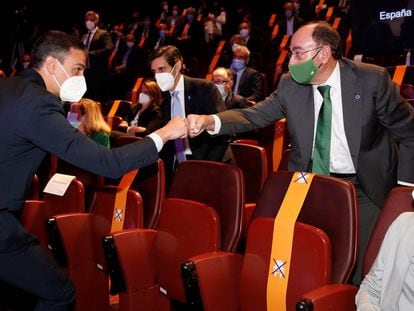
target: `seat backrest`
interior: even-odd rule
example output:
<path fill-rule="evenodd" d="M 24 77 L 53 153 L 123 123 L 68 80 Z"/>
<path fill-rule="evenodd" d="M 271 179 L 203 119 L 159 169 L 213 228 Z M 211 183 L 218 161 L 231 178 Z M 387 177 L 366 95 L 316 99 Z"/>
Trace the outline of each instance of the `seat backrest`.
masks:
<path fill-rule="evenodd" d="M 356 262 L 357 254 L 357 226 L 358 220 L 356 193 L 352 183 L 341 179 L 319 175 L 315 175 L 300 213 L 298 217 L 298 221 L 317 227 L 324 231 L 328 236 L 331 242 L 332 248 L 332 273 L 331 280 L 335 283 L 346 283 L 350 277 Z M 253 215 L 253 220 L 257 217 L 275 217 L 280 207 L 294 172 L 280 171 L 269 175 L 262 192 Z"/>
<path fill-rule="evenodd" d="M 62 196 L 46 193 L 43 194 L 43 199 L 46 203 L 47 207 L 50 212 L 50 215 L 54 215 L 66 213 L 77 212 L 85 212 L 84 193 L 84 187 L 81 181 L 75 178 L 71 182 L 64 195 Z"/>
<path fill-rule="evenodd" d="M 96 194 L 96 190 L 104 185 L 104 177 L 93 173 L 79 167 L 73 165 L 61 159 L 57 158 L 57 172 L 59 173 L 76 176 L 76 179 L 80 181 L 84 185 L 85 199 L 85 211 L 89 212 L 95 203 Z"/>
<path fill-rule="evenodd" d="M 109 288 L 108 284 L 109 280 L 102 245 L 102 240 L 109 232 L 109 228 L 106 223 L 102 222 L 100 218 L 88 213 L 70 213 L 53 216 L 49 221 L 48 226 L 52 249 L 56 251 L 59 247 L 62 250 L 67 271 L 69 276 L 74 283 L 76 291 L 76 311 L 109 311 Z M 60 261 L 62 264 L 62 257 Z"/>
<path fill-rule="evenodd" d="M 119 104 L 118 108 L 115 112 L 115 115 L 121 117 L 121 118 L 125 118 L 128 114 L 131 108 L 131 102 L 126 100 L 121 100 Z M 102 115 L 107 116 L 109 112 L 110 112 L 115 101 L 115 100 L 105 102 L 102 106 L 101 104 Z"/>
<path fill-rule="evenodd" d="M 155 228 L 160 214 L 161 205 L 166 196 L 165 171 L 163 160 L 159 159 L 156 163 L 140 168 L 131 188 L 137 190 L 143 198 L 144 204 L 144 228 Z M 116 136 L 113 139 L 113 148 L 119 147 L 142 139 L 141 137 L 126 135 Z M 118 184 L 119 181 L 107 179 L 107 183 L 112 184 Z"/>
<path fill-rule="evenodd" d="M 234 143 L 230 144 L 236 166 L 240 168 L 244 174 L 245 186 L 245 199 L 246 203 L 256 203 L 259 197 L 268 173 L 266 150 L 262 147 L 248 144 Z"/>
<path fill-rule="evenodd" d="M 44 250 L 48 250 L 47 243 L 48 245 L 47 234 L 47 221 L 50 217 L 50 213 L 47 208 L 45 201 L 33 200 L 25 200 L 24 207 L 20 217 L 20 221 L 25 230 L 31 234 L 37 237 L 41 246 Z"/>
<path fill-rule="evenodd" d="M 401 187 L 392 188 L 385 201 L 370 238 L 367 247 L 364 257 L 362 272 L 364 276 L 368 273 L 377 255 L 384 237 L 388 228 L 391 224 L 401 213 L 414 210 L 414 201 L 412 195 L 413 187 Z"/>
<path fill-rule="evenodd" d="M 155 228 L 159 219 L 162 204 L 165 199 L 166 195 L 165 172 L 164 163 L 160 158 L 156 163 L 140 168 L 132 186 L 132 188 L 137 190 L 143 198 L 144 222 L 143 224 L 144 228 Z"/>
<path fill-rule="evenodd" d="M 96 200 L 95 205 L 92 210 L 92 213 L 101 217 L 107 222 L 108 222 L 110 227 L 112 222 L 116 196 L 117 192 L 117 186 L 104 186 L 96 191 Z M 129 189 L 127 194 L 127 198 L 126 202 L 123 228 L 143 228 L 143 201 L 141 196 L 136 190 Z"/>
<path fill-rule="evenodd" d="M 400 87 L 400 92 L 403 97 L 407 99 L 414 99 L 414 85 L 410 84 L 402 84 Z"/>
<path fill-rule="evenodd" d="M 27 191 L 25 197 L 26 200 L 39 200 L 40 184 L 40 182 L 38 176 L 35 174 L 33 177 L 32 182 L 29 189 Z"/>
<path fill-rule="evenodd" d="M 124 145 L 138 141 L 142 139 L 141 137 L 129 135 L 119 135 L 117 136 L 113 136 L 111 139 L 111 148 L 115 148 L 120 147 Z"/>
<path fill-rule="evenodd" d="M 331 247 L 329 239 L 323 231 L 315 227 L 298 222 L 295 225 L 292 249 L 289 277 L 286 300 L 287 306 L 287 310 L 294 310 L 295 305 L 300 295 L 310 290 L 330 283 L 331 256 Z M 273 228 L 274 218 L 256 218 L 250 225 L 248 233 L 246 249 L 241 274 L 240 297 L 242 310 L 266 310 L 266 291 L 269 272 L 269 263 L 272 245 Z M 275 273 L 275 277 L 283 277 L 280 275 Z"/>
<path fill-rule="evenodd" d="M 157 276 L 161 290 L 172 299 L 185 303 L 186 299 L 184 287 L 181 276 L 181 265 L 187 261 L 190 257 L 203 253 L 220 250 L 220 218 L 217 212 L 211 207 L 205 204 L 189 200 L 173 198 L 168 198 L 163 202 L 158 229 L 158 235 L 155 247 L 156 253 Z"/>
<path fill-rule="evenodd" d="M 229 251 L 234 251 L 237 247 L 242 234 L 242 222 L 243 208 L 245 201 L 245 194 L 243 173 L 238 167 L 231 165 L 218 162 L 199 160 L 187 160 L 180 164 L 175 173 L 168 198 L 180 198 L 197 201 L 208 205 L 214 208 L 218 214 L 222 225 L 221 230 L 221 244 L 222 250 Z"/>
<path fill-rule="evenodd" d="M 122 118 L 122 117 L 115 115 L 111 117 L 106 115 L 105 114 L 104 119 L 109 125 L 110 125 L 112 130 L 118 130 L 119 126 L 123 119 Z"/>
<path fill-rule="evenodd" d="M 106 250 L 106 254 L 111 274 L 111 293 L 116 282 L 118 287 L 114 293 L 119 291 L 119 300 L 118 311 L 132 311 L 137 310 L 137 305 L 141 311 L 161 310 L 170 310 L 169 301 L 164 295 L 160 293 L 159 286 L 157 282 L 157 273 L 155 255 L 155 246 L 157 235 L 157 231 L 150 229 L 128 229 L 114 233 L 105 238 L 104 242 Z"/>

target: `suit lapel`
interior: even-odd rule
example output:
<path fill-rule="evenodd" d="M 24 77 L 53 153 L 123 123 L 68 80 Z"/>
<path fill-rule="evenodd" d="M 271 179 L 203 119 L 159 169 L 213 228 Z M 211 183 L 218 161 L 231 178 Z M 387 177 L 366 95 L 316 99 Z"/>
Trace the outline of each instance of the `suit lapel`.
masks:
<path fill-rule="evenodd" d="M 192 93 L 193 95 L 192 85 L 193 85 L 188 77 L 184 76 L 184 87 L 185 113 L 187 115 L 193 113 L 192 108 L 193 107 L 192 100 Z"/>
<path fill-rule="evenodd" d="M 314 128 L 315 118 L 313 92 L 312 86 L 303 86 L 294 92 L 293 96 L 297 96 L 297 100 L 296 102 L 300 103 L 297 112 L 298 124 L 293 126 L 299 126 L 301 129 L 301 135 L 298 136 L 300 146 L 302 146 L 303 154 L 303 159 L 310 159 L 312 155 L 313 141 Z M 309 99 L 308 101 L 303 99 Z"/>
<path fill-rule="evenodd" d="M 361 83 L 359 83 L 356 75 L 348 63 L 340 60 L 341 91 L 345 133 L 353 162 L 355 167 L 356 167 L 357 158 L 361 139 L 361 110 L 362 98 L 361 96 L 362 92 Z"/>

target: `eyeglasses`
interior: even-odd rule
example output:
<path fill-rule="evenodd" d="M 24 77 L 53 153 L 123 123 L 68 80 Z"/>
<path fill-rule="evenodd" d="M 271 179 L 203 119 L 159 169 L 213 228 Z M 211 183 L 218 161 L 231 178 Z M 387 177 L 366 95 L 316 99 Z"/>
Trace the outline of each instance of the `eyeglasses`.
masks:
<path fill-rule="evenodd" d="M 227 80 L 216 80 L 212 82 L 218 85 L 225 84 L 225 83 L 229 83 L 231 81 Z"/>
<path fill-rule="evenodd" d="M 322 45 L 321 47 L 316 47 L 316 48 L 304 51 L 297 50 L 293 51 L 289 51 L 288 53 L 288 57 L 291 58 L 293 57 L 297 59 L 301 59 L 302 58 L 304 54 L 317 50 L 318 50 L 318 52 L 322 49 Z"/>

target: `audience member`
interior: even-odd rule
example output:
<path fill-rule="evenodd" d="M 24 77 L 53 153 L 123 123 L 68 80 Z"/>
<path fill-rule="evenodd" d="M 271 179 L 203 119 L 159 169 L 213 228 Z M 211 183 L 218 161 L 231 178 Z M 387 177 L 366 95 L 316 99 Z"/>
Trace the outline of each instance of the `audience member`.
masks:
<path fill-rule="evenodd" d="M 111 99 L 116 98 L 125 98 L 128 91 L 132 89 L 140 69 L 141 61 L 141 54 L 138 48 L 133 34 L 130 33 L 126 35 L 125 44 L 120 45 L 116 52 L 112 61 L 111 74 Z"/>
<path fill-rule="evenodd" d="M 264 78 L 262 74 L 256 70 L 252 68 L 247 66 L 249 62 L 250 52 L 246 46 L 239 45 L 234 47 L 233 52 L 233 60 L 230 66 L 230 68 L 234 74 L 235 84 L 234 82 L 233 92 L 242 96 L 249 100 L 249 101 L 256 102 L 264 99 L 265 96 L 264 91 Z"/>
<path fill-rule="evenodd" d="M 306 171 L 338 177 L 353 182 L 357 191 L 359 214 L 359 226 L 358 265 L 352 281 L 359 285 L 361 278 L 361 265 L 367 243 L 381 207 L 390 189 L 397 184 L 414 185 L 414 110 L 401 96 L 397 87 L 392 81 L 386 69 L 374 65 L 354 62 L 342 57 L 341 39 L 337 31 L 326 22 L 315 22 L 302 27 L 293 35 L 290 46 L 289 73 L 285 74 L 281 79 L 277 90 L 263 101 L 250 108 L 237 110 L 229 110 L 214 116 L 199 116 L 193 115 L 186 117 L 192 138 L 206 129 L 213 133 L 224 134 L 246 131 L 269 125 L 283 118 L 287 118 L 288 129 L 291 139 L 291 148 L 288 166 L 289 170 Z M 325 131 L 317 125 L 320 112 L 324 122 Z M 395 140 L 400 143 L 397 150 Z"/>
<path fill-rule="evenodd" d="M 368 274 L 363 279 L 356 297 L 357 311 L 386 310 L 393 310 L 408 311 L 413 309 L 414 305 L 413 278 L 414 238 L 414 212 L 405 212 L 398 216 L 390 226 L 387 231 L 376 259 Z"/>
<path fill-rule="evenodd" d="M 249 101 L 243 97 L 237 94 L 234 94 L 232 90 L 233 84 L 233 73 L 229 69 L 222 67 L 218 67 L 213 71 L 212 76 L 212 81 L 217 87 L 227 109 L 245 108 L 250 106 Z"/>
<path fill-rule="evenodd" d="M 87 67 L 85 71 L 85 77 L 88 85 L 88 89 L 86 96 L 100 102 L 104 102 L 108 99 L 107 97 L 109 73 L 109 63 L 108 63 L 113 47 L 111 36 L 109 32 L 103 29 L 99 28 L 100 17 L 99 14 L 93 11 L 87 11 L 85 15 L 85 25 L 87 32 L 82 38 L 82 40 L 89 52 L 88 53 Z"/>
<path fill-rule="evenodd" d="M 152 48 L 151 50 L 155 50 L 165 45 L 171 45 L 175 43 L 176 43 L 176 41 L 174 37 L 170 35 L 170 33 L 166 24 L 162 23 L 161 22 L 158 26 L 158 36 L 154 37 L 155 40 L 152 41 L 155 41 L 151 44 Z"/>
<path fill-rule="evenodd" d="M 131 109 L 124 120 L 120 124 L 120 128 L 129 134 L 142 137 L 151 133 L 161 127 L 162 121 L 162 117 L 160 108 L 161 100 L 161 91 L 156 82 L 149 80 L 143 80 L 139 95 L 138 102 L 131 104 Z"/>
<path fill-rule="evenodd" d="M 279 24 L 278 36 L 283 36 L 285 35 L 292 36 L 295 31 L 303 24 L 303 20 L 301 18 L 294 15 L 294 6 L 293 2 L 288 1 L 290 2 L 285 2 L 284 7 L 284 17 L 283 19 L 279 21 L 278 26 Z"/>
<path fill-rule="evenodd" d="M 198 57 L 203 51 L 204 44 L 203 35 L 203 27 L 201 23 L 197 19 L 195 10 L 192 6 L 186 9 L 186 13 L 184 19 L 180 20 L 179 24 L 176 24 L 175 31 L 174 35 L 178 41 L 177 43 L 184 57 Z"/>
<path fill-rule="evenodd" d="M 151 65 L 151 69 L 155 74 L 155 78 L 162 92 L 166 92 L 161 105 L 161 110 L 164 124 L 177 115 L 184 117 L 189 114 L 196 113 L 215 113 L 225 110 L 225 107 L 218 90 L 213 83 L 202 79 L 193 78 L 185 76 L 181 73 L 184 65 L 182 55 L 176 46 L 165 46 L 151 53 L 149 58 Z M 226 150 L 228 143 L 221 137 L 210 137 L 206 132 L 200 136 L 193 139 L 177 140 L 166 144 L 161 154 L 166 168 L 167 185 L 170 184 L 176 166 L 182 161 L 186 159 L 221 161 Z"/>
<path fill-rule="evenodd" d="M 83 74 L 86 66 L 87 52 L 83 43 L 77 38 L 58 31 L 50 31 L 44 33 L 33 46 L 31 68 L 23 71 L 12 79 L 0 79 L 0 129 L 3 134 L 0 138 L 0 224 L 2 232 L 0 239 L 0 282 L 8 286 L 24 290 L 26 295 L 38 297 L 36 307 L 23 310 L 72 310 L 75 299 L 75 290 L 72 282 L 64 271 L 40 246 L 37 238 L 26 232 L 17 219 L 22 212 L 25 195 L 33 179 L 34 173 L 47 153 L 51 153 L 72 164 L 89 170 L 95 174 L 113 178 L 118 178 L 128 171 L 148 165 L 157 161 L 159 151 L 167 140 L 187 136 L 187 128 L 183 119 L 176 118 L 164 127 L 137 142 L 112 150 L 99 145 L 72 127 L 66 119 L 61 101 L 75 102 L 81 99 L 87 89 Z"/>
<path fill-rule="evenodd" d="M 104 120 L 101 110 L 100 105 L 96 102 L 90 99 L 82 98 L 79 102 L 79 107 L 82 114 L 81 117 L 81 121 L 78 127 L 78 130 L 98 143 L 110 149 L 110 140 L 111 128 L 108 123 Z"/>

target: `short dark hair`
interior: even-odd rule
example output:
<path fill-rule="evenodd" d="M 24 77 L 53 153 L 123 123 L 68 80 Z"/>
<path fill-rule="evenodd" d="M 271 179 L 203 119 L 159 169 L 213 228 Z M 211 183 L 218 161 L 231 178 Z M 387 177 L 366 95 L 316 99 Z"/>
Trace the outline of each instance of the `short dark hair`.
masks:
<path fill-rule="evenodd" d="M 181 53 L 177 47 L 171 45 L 167 45 L 159 48 L 152 52 L 149 56 L 149 60 L 150 64 L 154 59 L 161 57 L 164 57 L 169 65 L 172 67 L 176 64 L 176 62 L 180 60 L 183 61 L 183 58 Z"/>
<path fill-rule="evenodd" d="M 31 67 L 36 69 L 40 68 L 48 56 L 52 56 L 58 59 L 62 63 L 63 63 L 68 52 L 72 49 L 82 50 L 87 52 L 86 48 L 82 41 L 78 38 L 74 36 L 61 31 L 52 30 L 45 33 L 37 39 L 33 46 L 31 53 Z"/>
<path fill-rule="evenodd" d="M 332 51 L 332 57 L 335 59 L 340 59 L 343 54 L 343 45 L 342 40 L 338 32 L 327 22 L 323 21 L 315 22 L 316 25 L 313 32 L 312 37 L 315 42 L 319 45 L 325 44 L 329 45 Z"/>

